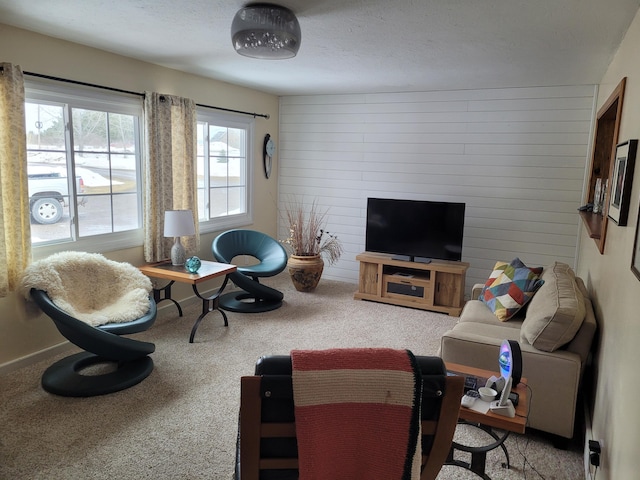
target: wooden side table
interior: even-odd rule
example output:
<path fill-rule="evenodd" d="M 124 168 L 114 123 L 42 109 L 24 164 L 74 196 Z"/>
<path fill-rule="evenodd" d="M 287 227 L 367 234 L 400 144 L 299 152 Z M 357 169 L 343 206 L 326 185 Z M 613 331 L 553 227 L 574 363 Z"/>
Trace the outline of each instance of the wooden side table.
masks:
<path fill-rule="evenodd" d="M 491 444 L 480 446 L 468 446 L 453 442 L 449 456 L 445 464 L 459 466 L 472 471 L 485 480 L 491 480 L 485 473 L 486 456 L 487 452 L 499 447 L 503 450 L 506 458 L 505 468 L 510 468 L 510 461 L 509 454 L 504 444 L 511 432 L 523 434 L 526 428 L 529 405 L 529 400 L 527 382 L 526 378 L 521 378 L 520 383 L 512 388 L 512 392 L 517 393 L 519 398 L 515 417 L 511 418 L 488 411 L 484 413 L 461 406 L 459 413 L 459 423 L 475 426 L 488 434 L 495 440 Z M 499 373 L 447 362 L 446 365 L 447 371 L 451 374 L 474 377 L 480 380 L 481 386 L 493 375 L 499 376 Z M 454 459 L 456 450 L 471 453 L 471 462 L 469 463 Z M 498 429 L 501 433 L 494 431 Z"/>
<path fill-rule="evenodd" d="M 219 297 L 228 282 L 228 274 L 235 272 L 238 268 L 233 265 L 203 260 L 202 264 L 197 273 L 190 273 L 182 266 L 173 266 L 170 261 L 165 261 L 142 266 L 138 269 L 147 276 L 169 280 L 168 284 L 161 288 L 153 288 L 154 299 L 157 304 L 165 300 L 172 301 L 178 309 L 179 314 L 182 318 L 182 309 L 178 302 L 171 297 L 171 287 L 175 282 L 191 284 L 195 295 L 202 300 L 202 312 L 195 322 L 191 332 L 189 342 L 193 343 L 196 331 L 203 318 L 210 312 L 216 310 L 220 312 L 224 320 L 224 325 L 228 327 L 228 320 L 225 312 L 219 308 Z M 197 285 L 205 281 L 224 275 L 224 280 L 222 284 L 214 294 L 208 297 L 203 297 L 198 290 Z"/>

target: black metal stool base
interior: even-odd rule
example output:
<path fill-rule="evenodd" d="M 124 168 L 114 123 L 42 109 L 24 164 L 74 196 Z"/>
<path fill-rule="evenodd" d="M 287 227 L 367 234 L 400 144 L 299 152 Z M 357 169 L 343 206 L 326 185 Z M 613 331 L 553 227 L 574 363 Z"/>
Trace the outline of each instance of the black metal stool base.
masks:
<path fill-rule="evenodd" d="M 219 299 L 219 308 L 229 311 L 244 313 L 258 313 L 276 310 L 282 306 L 282 300 L 265 300 L 257 299 L 251 294 L 244 292 L 231 292 L 221 296 Z M 254 300 L 252 301 L 245 301 L 247 300 Z"/>
<path fill-rule="evenodd" d="M 41 382 L 44 390 L 53 394 L 69 397 L 89 397 L 113 393 L 136 385 L 149 376 L 154 367 L 153 360 L 147 355 L 134 360 L 123 362 L 115 362 L 88 352 L 82 352 L 62 359 L 52 365 L 44 372 Z M 77 372 L 85 368 L 100 363 L 112 363 L 117 364 L 117 370 L 101 375 L 83 375 Z"/>

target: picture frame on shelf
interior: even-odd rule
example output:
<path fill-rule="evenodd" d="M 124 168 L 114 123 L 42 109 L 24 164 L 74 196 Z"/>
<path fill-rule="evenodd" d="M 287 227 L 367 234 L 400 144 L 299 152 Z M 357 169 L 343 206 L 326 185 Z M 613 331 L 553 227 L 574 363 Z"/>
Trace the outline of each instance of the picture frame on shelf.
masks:
<path fill-rule="evenodd" d="M 605 196 L 605 191 L 603 190 L 602 179 L 597 177 L 595 186 L 593 203 L 592 209 L 593 213 L 601 214 L 603 206 L 603 200 Z"/>
<path fill-rule="evenodd" d="M 631 188 L 635 163 L 638 140 L 633 139 L 616 145 L 614 162 L 612 171 L 608 211 L 608 217 L 612 219 L 618 226 L 626 226 L 627 222 L 630 200 Z"/>

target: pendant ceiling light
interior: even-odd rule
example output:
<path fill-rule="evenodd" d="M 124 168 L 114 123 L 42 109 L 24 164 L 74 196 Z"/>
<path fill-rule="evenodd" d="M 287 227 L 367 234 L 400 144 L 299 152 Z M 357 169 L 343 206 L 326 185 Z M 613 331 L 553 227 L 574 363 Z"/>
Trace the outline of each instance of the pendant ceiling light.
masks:
<path fill-rule="evenodd" d="M 253 58 L 264 59 L 285 59 L 294 57 L 298 52 L 301 41 L 301 32 L 299 23 L 293 12 L 287 8 L 275 5 L 259 3 L 245 6 L 237 12 L 232 23 L 231 32 L 232 40 L 235 50 L 241 55 Z"/>

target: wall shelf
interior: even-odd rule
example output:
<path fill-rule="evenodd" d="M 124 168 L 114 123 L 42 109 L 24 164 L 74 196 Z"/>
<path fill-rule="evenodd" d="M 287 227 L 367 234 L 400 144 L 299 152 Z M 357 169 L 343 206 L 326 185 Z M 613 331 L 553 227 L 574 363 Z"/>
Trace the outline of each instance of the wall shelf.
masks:
<path fill-rule="evenodd" d="M 601 238 L 603 217 L 599 214 L 595 214 L 592 212 L 581 211 L 580 215 L 589 234 L 590 238 L 598 240 Z"/>
<path fill-rule="evenodd" d="M 612 170 L 614 166 L 613 158 L 615 154 L 615 149 L 618 142 L 618 138 L 626 80 L 626 76 L 620 82 L 597 113 L 597 118 L 594 135 L 594 143 L 590 166 L 590 175 L 586 193 L 585 204 L 594 203 L 596 180 L 600 179 L 603 185 L 611 184 L 607 181 L 613 176 Z M 608 217 L 607 216 L 609 193 L 610 188 L 607 188 L 602 203 L 601 213 L 585 212 L 581 211 L 580 215 L 591 239 L 593 238 L 600 253 L 604 253 Z"/>

